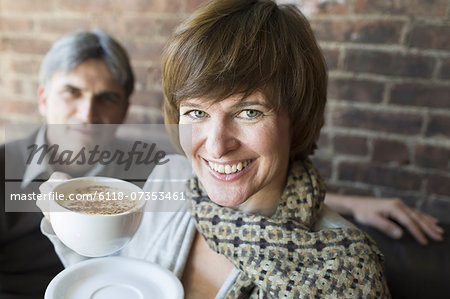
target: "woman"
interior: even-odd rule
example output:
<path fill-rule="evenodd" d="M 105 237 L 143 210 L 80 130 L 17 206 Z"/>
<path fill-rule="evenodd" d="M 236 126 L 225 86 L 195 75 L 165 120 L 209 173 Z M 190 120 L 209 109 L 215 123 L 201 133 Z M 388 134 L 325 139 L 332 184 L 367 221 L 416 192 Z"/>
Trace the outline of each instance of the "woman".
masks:
<path fill-rule="evenodd" d="M 272 1 L 227 1 L 211 1 L 178 29 L 166 48 L 163 61 L 163 86 L 166 97 L 164 108 L 167 124 L 192 125 L 192 138 L 183 135 L 180 142 L 197 175 L 189 181 L 187 192 L 193 201 L 191 210 L 201 242 L 206 241 L 211 250 L 227 257 L 227 261 L 241 271 L 229 293 L 232 298 L 247 294 L 263 296 L 268 295 L 276 298 L 315 295 L 372 297 L 388 296 L 380 264 L 381 258 L 374 244 L 362 233 L 355 229 L 322 230 L 315 233 L 308 232 L 316 221 L 325 192 L 322 181 L 307 157 L 312 154 L 324 120 L 324 108 L 326 100 L 326 66 L 307 20 L 294 6 L 278 6 Z"/>
<path fill-rule="evenodd" d="M 382 257 L 374 244 L 364 233 L 340 221 L 332 222 L 321 207 L 325 191 L 322 180 L 307 157 L 313 153 L 323 123 L 327 84 L 325 64 L 308 22 L 296 8 L 276 4 L 272 1 L 215 0 L 197 11 L 190 19 L 180 26 L 166 47 L 163 66 L 164 110 L 167 124 L 180 124 L 180 144 L 189 159 L 196 174 L 186 184 L 186 195 L 191 201 L 190 212 L 169 214 L 147 213 L 139 233 L 120 254 L 147 259 L 164 265 L 181 277 L 187 298 L 209 298 L 216 295 L 220 298 L 255 298 L 344 297 L 381 298 L 390 297 L 382 271 Z M 170 188 L 153 184 L 155 177 L 176 178 L 185 177 L 189 166 L 179 157 L 171 157 L 171 165 L 154 171 L 144 189 L 151 190 Z M 44 222 L 43 230 L 57 244 Z M 57 246 L 60 255 L 70 255 Z"/>

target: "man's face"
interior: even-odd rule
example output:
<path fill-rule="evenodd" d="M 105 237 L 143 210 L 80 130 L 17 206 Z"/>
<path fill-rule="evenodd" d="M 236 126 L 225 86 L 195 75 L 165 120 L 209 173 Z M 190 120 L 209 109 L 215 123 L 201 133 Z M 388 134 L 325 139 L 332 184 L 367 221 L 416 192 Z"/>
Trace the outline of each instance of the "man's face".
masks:
<path fill-rule="evenodd" d="M 91 59 L 79 64 L 74 70 L 67 72 L 56 72 L 52 77 L 49 86 L 39 88 L 39 106 L 40 112 L 48 124 L 119 124 L 123 122 L 127 111 L 128 105 L 125 95 L 125 91 L 114 78 L 106 64 L 100 60 Z"/>
<path fill-rule="evenodd" d="M 114 133 L 111 126 L 99 126 L 111 124 L 121 124 L 124 120 L 128 108 L 128 104 L 123 87 L 116 81 L 106 64 L 100 60 L 91 59 L 85 61 L 69 72 L 56 72 L 52 77 L 49 84 L 45 88 L 41 86 L 38 93 L 39 99 L 39 111 L 49 125 L 59 125 L 50 127 L 47 133 L 47 138 L 50 143 L 57 143 L 61 145 L 68 140 L 80 146 L 88 146 L 96 142 L 105 142 Z"/>

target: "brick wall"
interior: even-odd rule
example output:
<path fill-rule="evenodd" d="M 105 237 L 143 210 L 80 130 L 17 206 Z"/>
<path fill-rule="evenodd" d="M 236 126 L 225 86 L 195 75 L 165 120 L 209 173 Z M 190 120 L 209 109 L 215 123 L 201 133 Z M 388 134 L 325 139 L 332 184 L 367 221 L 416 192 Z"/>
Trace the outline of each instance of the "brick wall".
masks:
<path fill-rule="evenodd" d="M 449 15 L 450 1 L 444 0 L 330 0 L 326 1 L 300 1 L 309 4 L 307 8 L 311 22 L 328 62 L 329 70 L 329 99 L 326 117 L 326 125 L 320 140 L 320 148 L 315 159 L 323 175 L 327 178 L 328 188 L 337 192 L 381 196 L 399 196 L 411 205 L 429 212 L 443 220 L 450 221 L 450 36 Z"/>
<path fill-rule="evenodd" d="M 450 0 L 280 0 L 279 2 L 296 4 L 308 16 L 325 55 L 329 69 L 329 100 L 326 115 L 326 123 L 315 160 L 327 182 L 329 189 L 340 192 L 381 196 L 400 196 L 409 204 L 431 213 L 444 220 L 449 218 L 450 202 L 450 17 Z M 4 140 L 4 125 L 8 123 L 27 123 L 40 121 L 36 106 L 37 74 L 42 57 L 56 39 L 65 33 L 80 29 L 102 28 L 122 42 L 130 53 L 137 78 L 136 92 L 132 98 L 133 105 L 127 123 L 163 122 L 159 108 L 162 100 L 160 81 L 160 53 L 168 36 L 175 26 L 200 4 L 203 0 L 108 0 L 45 0 L 0 0 L 0 141 Z"/>

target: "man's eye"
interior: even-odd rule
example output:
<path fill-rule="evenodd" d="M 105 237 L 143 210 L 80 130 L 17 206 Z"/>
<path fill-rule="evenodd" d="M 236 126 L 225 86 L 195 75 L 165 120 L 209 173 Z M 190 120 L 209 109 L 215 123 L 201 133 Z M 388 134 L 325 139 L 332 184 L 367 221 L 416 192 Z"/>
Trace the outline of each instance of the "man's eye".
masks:
<path fill-rule="evenodd" d="M 101 96 L 97 98 L 102 102 L 105 103 L 119 104 L 121 103 L 121 99 L 117 97 L 111 96 Z"/>
<path fill-rule="evenodd" d="M 207 116 L 206 112 L 199 110 L 191 110 L 184 114 L 194 119 L 201 119 Z"/>
<path fill-rule="evenodd" d="M 245 119 L 254 119 L 260 117 L 262 114 L 262 112 L 257 110 L 251 109 L 245 109 L 239 113 L 238 117 Z"/>
<path fill-rule="evenodd" d="M 69 95 L 67 96 L 75 97 L 79 96 L 81 93 L 79 89 L 69 87 L 64 90 L 64 94 Z"/>

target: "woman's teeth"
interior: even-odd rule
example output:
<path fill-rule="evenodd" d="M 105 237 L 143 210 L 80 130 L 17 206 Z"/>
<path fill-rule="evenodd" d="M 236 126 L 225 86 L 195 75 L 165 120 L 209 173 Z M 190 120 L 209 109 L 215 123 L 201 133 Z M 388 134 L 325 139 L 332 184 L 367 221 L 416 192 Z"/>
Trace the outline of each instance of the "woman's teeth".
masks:
<path fill-rule="evenodd" d="M 238 172 L 239 172 L 245 168 L 252 160 L 246 160 L 246 161 L 235 164 L 230 165 L 228 164 L 219 164 L 211 162 L 208 162 L 211 169 L 217 172 L 224 174 L 232 174 Z"/>

